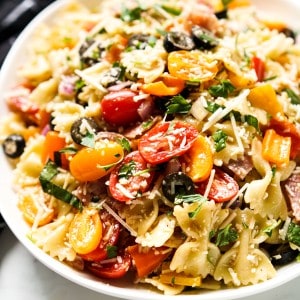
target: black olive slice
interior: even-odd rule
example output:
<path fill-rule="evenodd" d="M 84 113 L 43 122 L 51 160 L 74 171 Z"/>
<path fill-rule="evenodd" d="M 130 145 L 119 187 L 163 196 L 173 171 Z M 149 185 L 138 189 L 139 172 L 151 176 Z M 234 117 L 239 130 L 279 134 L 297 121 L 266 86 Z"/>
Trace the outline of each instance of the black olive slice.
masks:
<path fill-rule="evenodd" d="M 26 143 L 24 137 L 19 134 L 11 134 L 5 139 L 2 146 L 3 146 L 3 148 L 5 155 L 11 158 L 17 158 L 21 156 L 21 155 L 24 151 Z"/>
<path fill-rule="evenodd" d="M 188 35 L 184 33 L 180 32 L 169 32 L 165 35 L 163 43 L 165 50 L 169 53 L 173 51 L 184 50 L 190 51 L 191 50 L 195 48 L 195 44 L 192 38 Z"/>
<path fill-rule="evenodd" d="M 101 81 L 102 86 L 106 88 L 117 84 L 121 79 L 121 78 L 124 74 L 123 75 L 124 71 L 121 67 L 112 67 L 110 70 L 103 74 Z"/>
<path fill-rule="evenodd" d="M 213 33 L 206 29 L 200 26 L 196 25 L 195 24 L 192 28 L 192 36 L 196 47 L 202 50 L 208 50 L 212 49 L 218 45 L 218 41 L 216 37 Z"/>
<path fill-rule="evenodd" d="M 227 9 L 223 9 L 223 10 L 216 12 L 215 14 L 218 19 L 226 19 L 228 16 L 227 12 L 228 13 Z"/>
<path fill-rule="evenodd" d="M 288 28 L 284 28 L 284 29 L 280 31 L 284 34 L 285 34 L 286 37 L 289 37 L 293 39 L 294 43 L 296 42 L 296 35 L 294 31 L 292 29 Z"/>
<path fill-rule="evenodd" d="M 80 144 L 82 143 L 82 139 L 88 135 L 88 133 L 92 133 L 90 131 L 92 130 L 93 133 L 96 133 L 100 131 L 100 128 L 96 121 L 92 118 L 82 117 L 84 118 L 80 118 L 73 123 L 71 127 L 71 136 L 74 142 L 78 144 Z"/>
<path fill-rule="evenodd" d="M 289 247 L 289 244 L 285 244 L 281 245 L 270 253 L 271 259 L 273 265 L 285 265 L 295 260 L 299 253 L 298 250 L 294 250 Z"/>
<path fill-rule="evenodd" d="M 194 194 L 195 192 L 194 184 L 190 177 L 181 172 L 177 172 L 169 174 L 163 179 L 162 184 L 162 191 L 165 197 L 171 201 L 174 201 L 177 195 L 178 196 Z"/>

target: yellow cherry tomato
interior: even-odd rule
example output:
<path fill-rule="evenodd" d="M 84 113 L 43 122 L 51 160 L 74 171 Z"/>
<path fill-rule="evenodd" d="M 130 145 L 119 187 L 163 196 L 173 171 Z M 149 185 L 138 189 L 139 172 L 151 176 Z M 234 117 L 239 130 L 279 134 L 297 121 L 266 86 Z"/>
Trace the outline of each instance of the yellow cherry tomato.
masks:
<path fill-rule="evenodd" d="M 102 238 L 102 224 L 99 213 L 96 209 L 84 208 L 82 211 L 77 213 L 71 223 L 69 229 L 69 241 L 73 249 L 79 254 L 86 254 L 96 249 L 100 242 Z"/>
<path fill-rule="evenodd" d="M 72 159 L 70 163 L 70 171 L 73 176 L 80 182 L 89 181 L 93 181 L 98 179 L 106 175 L 111 172 L 114 167 L 117 163 L 121 162 L 124 156 L 124 152 L 122 147 L 119 143 L 112 141 L 100 141 L 102 142 L 97 142 L 95 148 L 84 148 L 77 152 Z"/>
<path fill-rule="evenodd" d="M 217 61 L 212 59 L 204 53 L 197 51 L 189 51 L 182 50 L 169 53 L 168 58 L 168 67 L 169 73 L 173 76 L 184 80 L 191 81 L 207 81 L 212 79 L 217 75 L 218 69 Z"/>

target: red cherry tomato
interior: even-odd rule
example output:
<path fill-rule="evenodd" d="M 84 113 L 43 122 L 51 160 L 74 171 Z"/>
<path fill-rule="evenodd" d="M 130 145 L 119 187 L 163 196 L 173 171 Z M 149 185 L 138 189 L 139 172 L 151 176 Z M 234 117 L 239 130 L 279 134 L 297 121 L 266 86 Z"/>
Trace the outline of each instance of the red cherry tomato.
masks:
<path fill-rule="evenodd" d="M 95 262 L 86 262 L 85 265 L 92 273 L 101 278 L 112 279 L 117 279 L 122 277 L 126 274 L 129 269 L 131 265 L 131 258 L 129 254 L 125 253 L 124 255 L 120 256 L 117 257 L 110 262 L 105 261 Z"/>
<path fill-rule="evenodd" d="M 89 253 L 80 255 L 81 258 L 88 261 L 100 261 L 107 258 L 108 254 L 107 247 L 116 245 L 117 242 L 119 237 L 120 231 L 120 225 L 116 220 L 115 218 L 111 216 L 108 212 L 104 211 L 103 211 L 100 216 L 102 223 L 102 238 L 97 248 L 91 252 Z"/>
<path fill-rule="evenodd" d="M 129 201 L 135 198 L 148 190 L 154 176 L 154 172 L 151 167 L 141 155 L 139 151 L 135 151 L 128 154 L 124 159 L 121 164 L 114 169 L 110 175 L 109 186 L 110 192 L 113 197 L 118 200 L 123 202 Z"/>
<path fill-rule="evenodd" d="M 198 130 L 193 126 L 187 123 L 179 121 L 173 121 L 169 122 L 164 122 L 158 124 L 141 137 L 138 148 L 141 154 L 145 160 L 152 164 L 157 164 L 165 162 L 169 160 L 173 157 L 183 155 L 191 146 L 194 141 L 198 135 Z"/>
<path fill-rule="evenodd" d="M 264 80 L 265 70 L 265 63 L 261 59 L 257 57 L 253 57 L 252 60 L 252 65 L 255 71 L 257 76 L 257 80 L 258 82 L 262 82 Z"/>
<path fill-rule="evenodd" d="M 139 121 L 140 117 L 138 113 L 138 109 L 143 102 L 143 100 L 136 100 L 133 98 L 139 94 L 131 90 L 127 89 L 117 91 L 113 91 L 104 96 L 101 102 L 101 104 L 103 119 L 108 123 L 112 125 L 123 126 L 127 125 L 133 122 Z"/>
<path fill-rule="evenodd" d="M 208 199 L 213 200 L 216 202 L 225 202 L 230 200 L 234 198 L 237 194 L 239 190 L 239 187 L 237 183 L 231 176 L 224 172 L 219 169 L 215 169 L 215 174 L 213 182 L 208 195 Z M 205 191 L 208 181 L 207 179 L 205 182 L 201 182 L 201 183 L 197 185 L 196 191 L 199 193 L 203 195 Z"/>

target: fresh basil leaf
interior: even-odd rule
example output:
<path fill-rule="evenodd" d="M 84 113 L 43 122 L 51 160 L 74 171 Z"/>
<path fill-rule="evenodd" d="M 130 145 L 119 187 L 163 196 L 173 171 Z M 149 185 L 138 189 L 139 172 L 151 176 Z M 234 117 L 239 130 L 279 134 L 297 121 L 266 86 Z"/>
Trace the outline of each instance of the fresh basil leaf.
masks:
<path fill-rule="evenodd" d="M 205 109 L 212 113 L 216 112 L 219 108 L 224 108 L 224 106 L 222 106 L 214 102 L 207 101 L 207 107 L 206 105 Z"/>
<path fill-rule="evenodd" d="M 78 198 L 74 195 L 65 189 L 51 182 L 52 179 L 59 173 L 56 164 L 50 160 L 49 160 L 45 166 L 40 174 L 39 179 L 42 188 L 44 192 L 55 197 L 56 198 L 67 203 L 76 208 L 80 210 L 82 210 L 83 206 L 82 203 L 79 198 Z"/>
<path fill-rule="evenodd" d="M 300 246 L 300 225 L 296 224 L 292 222 L 289 225 L 287 232 L 287 240 L 292 243 L 296 245 L 296 246 Z"/>
<path fill-rule="evenodd" d="M 259 127 L 259 123 L 257 118 L 251 115 L 247 115 L 243 116 L 245 117 L 245 122 L 249 125 L 253 127 L 259 132 L 261 132 L 261 131 Z"/>
<path fill-rule="evenodd" d="M 191 194 L 189 195 L 180 195 L 176 196 L 175 201 L 174 199 L 174 204 L 189 203 L 194 203 L 196 202 L 203 203 L 207 201 L 207 199 L 200 194 Z"/>
<path fill-rule="evenodd" d="M 232 224 L 228 224 L 227 226 L 219 231 L 218 231 L 216 240 L 216 244 L 218 247 L 225 246 L 231 243 L 236 241 L 238 239 L 238 235 L 237 231 L 233 228 L 231 228 Z"/>
<path fill-rule="evenodd" d="M 300 103 L 300 96 L 295 93 L 292 89 L 286 88 L 284 91 L 286 92 L 288 96 L 291 100 L 291 103 L 297 105 L 299 105 Z"/>
<path fill-rule="evenodd" d="M 125 151 L 130 152 L 131 150 L 131 148 L 129 140 L 124 137 L 125 138 L 119 138 L 115 141 L 120 144 Z"/>
<path fill-rule="evenodd" d="M 215 85 L 212 85 L 208 90 L 210 94 L 214 97 L 219 97 L 228 98 L 228 97 L 231 93 L 235 91 L 235 87 L 233 86 L 229 80 L 221 80 L 219 84 Z"/>
<path fill-rule="evenodd" d="M 130 9 L 124 6 L 122 6 L 121 10 L 121 14 L 120 18 L 125 22 L 132 22 L 132 21 L 141 19 L 142 8 L 139 6 L 136 7 L 132 9 Z"/>
<path fill-rule="evenodd" d="M 111 245 L 107 245 L 106 249 L 107 253 L 108 260 L 109 259 L 117 257 L 118 253 L 117 250 L 118 252 L 118 247 L 116 246 Z"/>
<path fill-rule="evenodd" d="M 136 164 L 133 160 L 126 164 L 124 164 L 122 165 L 118 173 L 119 178 L 128 178 L 129 176 L 133 176 L 136 168 Z"/>
<path fill-rule="evenodd" d="M 226 147 L 226 142 L 228 138 L 228 136 L 225 132 L 220 129 L 219 128 L 212 136 L 213 141 L 214 139 L 215 148 L 216 152 L 220 152 L 222 150 Z"/>
<path fill-rule="evenodd" d="M 190 102 L 182 96 L 181 95 L 177 95 L 173 97 L 172 97 L 168 103 L 167 104 L 167 114 L 172 114 L 176 113 L 181 114 L 186 114 L 190 111 L 191 107 L 192 106 Z"/>

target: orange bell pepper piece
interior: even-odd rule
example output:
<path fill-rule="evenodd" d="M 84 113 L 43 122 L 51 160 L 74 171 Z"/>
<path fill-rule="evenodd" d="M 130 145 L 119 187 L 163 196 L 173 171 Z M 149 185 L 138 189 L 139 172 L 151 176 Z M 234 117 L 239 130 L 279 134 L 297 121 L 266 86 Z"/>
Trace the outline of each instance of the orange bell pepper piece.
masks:
<path fill-rule="evenodd" d="M 274 117 L 279 114 L 283 116 L 283 108 L 277 97 L 276 93 L 273 87 L 269 84 L 263 84 L 252 88 L 248 96 L 248 99 L 251 103 L 254 106 L 262 109 L 269 113 L 272 117 Z"/>
<path fill-rule="evenodd" d="M 186 163 L 186 174 L 195 182 L 200 182 L 206 180 L 210 175 L 211 171 L 213 167 L 213 154 L 209 143 L 203 135 L 199 135 L 192 145 L 190 149 L 185 153 L 183 158 Z"/>
<path fill-rule="evenodd" d="M 170 252 L 166 247 L 152 248 L 143 249 L 140 245 L 136 244 L 135 245 L 127 247 L 127 251 L 131 256 L 134 262 L 137 272 L 138 277 L 141 278 L 145 277 L 147 275 L 153 271 L 169 256 Z"/>
<path fill-rule="evenodd" d="M 285 166 L 289 163 L 291 147 L 291 138 L 282 136 L 276 133 L 276 131 L 272 129 L 268 129 L 265 133 L 263 140 L 262 147 L 262 152 L 263 158 L 270 162 L 271 163 L 273 163 L 279 167 Z"/>
<path fill-rule="evenodd" d="M 238 8 L 241 7 L 250 6 L 252 4 L 250 0 L 232 0 L 228 5 L 227 7 L 230 9 Z"/>
<path fill-rule="evenodd" d="M 162 76 L 161 76 L 158 81 L 150 83 L 144 84 L 141 88 L 141 90 L 145 93 L 157 96 L 173 96 L 178 94 L 184 89 L 185 85 L 185 81 L 182 79 L 167 74 Z"/>
<path fill-rule="evenodd" d="M 46 135 L 44 146 L 42 154 L 42 162 L 45 164 L 48 160 L 49 159 L 53 161 L 54 162 L 56 162 L 55 155 L 61 150 L 66 147 L 66 144 L 65 139 L 59 136 L 58 132 L 53 131 L 49 131 Z M 60 152 L 61 166 L 66 169 L 67 169 L 69 164 L 68 160 L 65 154 L 61 153 Z"/>

